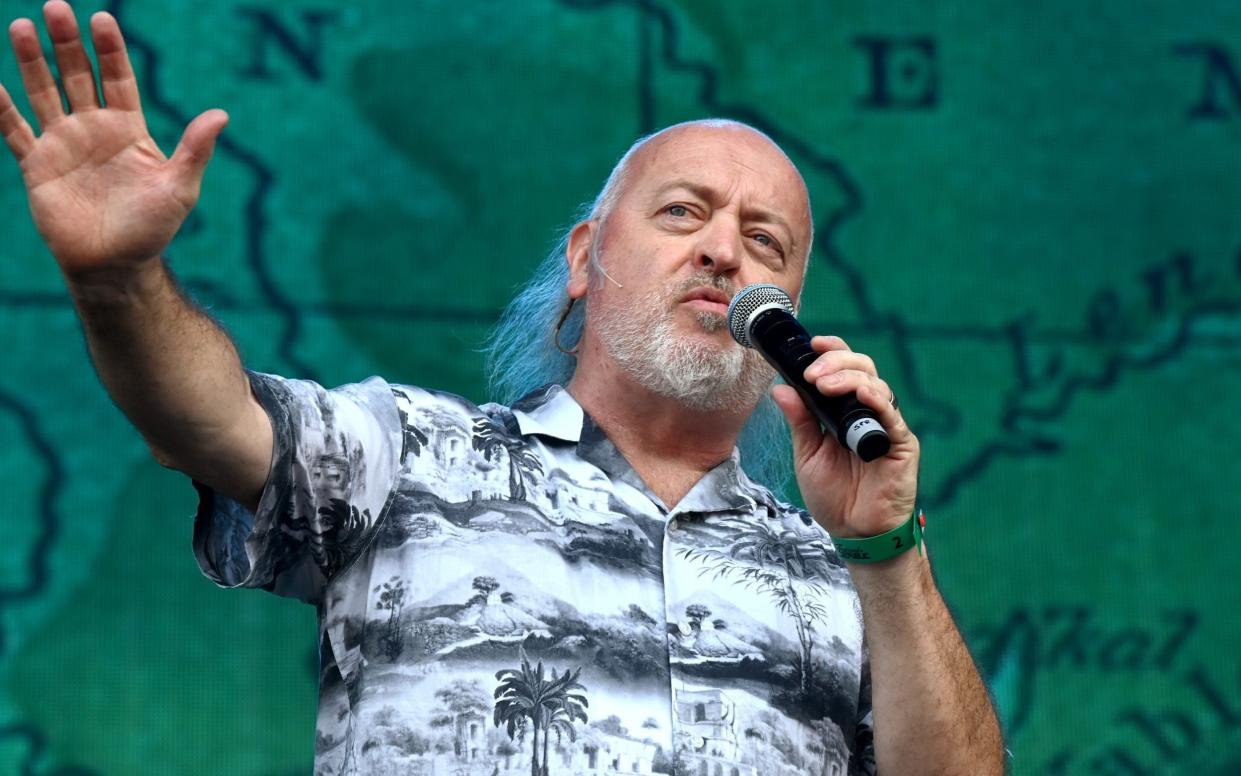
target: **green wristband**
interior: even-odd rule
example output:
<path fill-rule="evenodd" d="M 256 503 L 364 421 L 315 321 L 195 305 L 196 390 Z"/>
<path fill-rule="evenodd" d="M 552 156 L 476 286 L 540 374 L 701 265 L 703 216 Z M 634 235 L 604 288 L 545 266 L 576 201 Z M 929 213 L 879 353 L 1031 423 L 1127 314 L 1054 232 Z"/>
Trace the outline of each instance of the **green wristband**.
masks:
<path fill-rule="evenodd" d="M 898 527 L 876 536 L 861 538 L 836 538 L 832 539 L 840 557 L 848 563 L 877 563 L 891 559 L 917 546 L 920 555 L 924 554 L 922 547 L 925 518 L 920 509 L 917 514 Z"/>

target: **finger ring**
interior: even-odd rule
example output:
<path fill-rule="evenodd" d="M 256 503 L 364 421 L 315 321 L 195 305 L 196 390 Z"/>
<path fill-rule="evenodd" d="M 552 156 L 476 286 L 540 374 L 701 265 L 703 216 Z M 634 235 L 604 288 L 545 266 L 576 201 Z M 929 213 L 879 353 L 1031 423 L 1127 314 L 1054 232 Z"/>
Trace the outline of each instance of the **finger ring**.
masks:
<path fill-rule="evenodd" d="M 890 398 L 890 402 L 893 409 L 899 409 L 899 403 L 896 394 L 893 392 Z"/>

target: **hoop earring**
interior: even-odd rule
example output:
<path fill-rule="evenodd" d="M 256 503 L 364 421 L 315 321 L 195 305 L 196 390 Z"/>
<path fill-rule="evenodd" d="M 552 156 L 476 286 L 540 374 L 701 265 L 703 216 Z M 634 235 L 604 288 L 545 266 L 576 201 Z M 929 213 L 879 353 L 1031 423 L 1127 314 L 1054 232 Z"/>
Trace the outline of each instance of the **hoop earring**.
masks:
<path fill-rule="evenodd" d="M 565 355 L 576 358 L 580 347 L 580 341 L 574 345 L 571 349 L 566 349 L 561 343 L 560 338 L 562 327 L 566 321 L 572 310 L 576 300 L 570 297 L 566 306 L 555 326 L 554 333 L 554 344 L 558 351 Z"/>

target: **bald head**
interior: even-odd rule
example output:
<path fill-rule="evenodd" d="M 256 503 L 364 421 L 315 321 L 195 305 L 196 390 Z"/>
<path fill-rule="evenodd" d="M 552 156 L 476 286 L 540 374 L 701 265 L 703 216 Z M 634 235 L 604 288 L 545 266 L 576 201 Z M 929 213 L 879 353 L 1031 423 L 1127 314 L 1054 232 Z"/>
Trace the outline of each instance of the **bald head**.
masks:
<path fill-rule="evenodd" d="M 673 125 L 640 139 L 633 144 L 614 167 L 593 205 L 589 217 L 604 222 L 625 193 L 635 182 L 654 170 L 662 170 L 702 154 L 735 153 L 737 163 L 753 170 L 755 178 L 764 180 L 772 189 L 771 194 L 790 201 L 790 226 L 800 260 L 807 259 L 813 240 L 813 223 L 808 189 L 802 176 L 786 153 L 766 134 L 744 123 L 728 119 L 702 119 Z"/>

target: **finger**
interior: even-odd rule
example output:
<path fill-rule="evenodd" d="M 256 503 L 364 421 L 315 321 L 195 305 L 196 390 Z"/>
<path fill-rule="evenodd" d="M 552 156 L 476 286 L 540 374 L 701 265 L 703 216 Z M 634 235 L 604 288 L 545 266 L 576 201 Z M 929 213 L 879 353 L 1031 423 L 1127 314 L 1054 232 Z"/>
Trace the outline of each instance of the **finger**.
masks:
<path fill-rule="evenodd" d="M 900 418 L 900 411 L 892 402 L 894 393 L 888 384 L 877 376 L 857 370 L 843 370 L 820 378 L 813 385 L 826 396 L 840 396 L 853 392 L 859 401 L 877 413 L 881 422 L 887 427 L 885 420 L 896 420 Z"/>
<path fill-rule="evenodd" d="M 10 38 L 29 101 L 41 130 L 64 118 L 65 114 L 59 90 L 43 55 L 41 44 L 34 23 L 28 19 L 18 19 L 9 26 Z"/>
<path fill-rule="evenodd" d="M 32 129 L 15 105 L 4 87 L 0 84 L 0 134 L 19 163 L 27 156 L 34 147 L 35 137 Z"/>
<path fill-rule="evenodd" d="M 230 119 L 224 110 L 212 109 L 201 114 L 188 125 L 170 161 L 176 170 L 178 192 L 184 201 L 191 203 L 197 200 L 205 168 L 213 154 L 217 139 Z"/>
<path fill-rule="evenodd" d="M 892 392 L 888 386 L 880 381 L 881 385 L 871 384 L 866 384 L 859 387 L 856 392 L 858 401 L 874 411 L 878 420 L 888 434 L 893 445 L 903 444 L 912 438 L 912 433 L 898 408 L 891 403 Z"/>
<path fill-rule="evenodd" d="M 115 18 L 107 12 L 98 12 L 91 17 L 90 25 L 100 72 L 104 100 L 107 107 L 131 111 L 141 110 L 141 102 L 136 79 L 122 34 Z"/>
<path fill-rule="evenodd" d="M 888 433 L 894 443 L 906 441 L 911 434 L 898 407 L 892 404 L 893 391 L 885 381 L 875 376 L 851 369 L 821 378 L 815 383 L 815 387 L 822 393 L 829 396 L 836 396 L 853 393 L 859 402 L 873 411 L 880 423 Z"/>
<path fill-rule="evenodd" d="M 811 342 L 812 349 L 819 353 L 823 353 L 831 351 L 847 351 L 852 349 L 842 338 L 832 335 L 812 337 Z"/>
<path fill-rule="evenodd" d="M 873 360 L 867 355 L 847 350 L 833 350 L 825 353 L 813 362 L 802 375 L 809 381 L 815 381 L 820 377 L 844 369 L 851 369 L 877 375 L 877 369 Z"/>
<path fill-rule="evenodd" d="M 790 427 L 795 462 L 800 462 L 811 456 L 823 442 L 823 434 L 819 423 L 793 388 L 787 385 L 779 384 L 772 387 L 771 396 L 784 415 Z"/>
<path fill-rule="evenodd" d="M 880 390 L 882 396 L 888 397 L 892 395 L 887 383 L 877 376 L 857 369 L 843 369 L 822 376 L 814 381 L 814 385 L 821 393 L 831 396 L 846 394 L 851 391 L 856 391 L 863 386 L 874 387 Z"/>
<path fill-rule="evenodd" d="M 71 7 L 62 0 L 55 0 L 44 5 L 44 17 L 53 46 L 61 83 L 69 102 L 71 111 L 97 110 L 100 106 L 94 72 L 84 47 L 79 27 Z"/>

